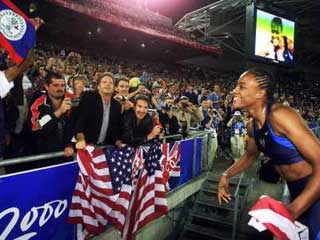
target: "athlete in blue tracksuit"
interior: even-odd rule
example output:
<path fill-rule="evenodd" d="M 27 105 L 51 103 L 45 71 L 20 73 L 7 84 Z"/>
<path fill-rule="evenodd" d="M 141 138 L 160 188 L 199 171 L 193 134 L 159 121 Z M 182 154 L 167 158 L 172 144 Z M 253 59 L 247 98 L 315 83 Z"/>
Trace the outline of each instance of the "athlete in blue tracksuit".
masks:
<path fill-rule="evenodd" d="M 233 106 L 236 109 L 240 108 L 246 110 L 253 119 L 247 126 L 249 138 L 246 152 L 238 161 L 222 174 L 218 188 L 218 195 L 219 201 L 230 202 L 230 195 L 228 192 L 228 178 L 233 176 L 245 170 L 253 164 L 260 152 L 264 153 L 271 158 L 278 172 L 287 182 L 291 197 L 291 203 L 287 206 L 293 217 L 302 223 L 309 227 L 310 240 L 320 240 L 320 143 L 308 128 L 303 119 L 294 110 L 289 107 L 278 104 L 272 104 L 272 77 L 266 71 L 259 69 L 250 69 L 240 76 L 236 87 L 233 91 L 234 95 Z"/>

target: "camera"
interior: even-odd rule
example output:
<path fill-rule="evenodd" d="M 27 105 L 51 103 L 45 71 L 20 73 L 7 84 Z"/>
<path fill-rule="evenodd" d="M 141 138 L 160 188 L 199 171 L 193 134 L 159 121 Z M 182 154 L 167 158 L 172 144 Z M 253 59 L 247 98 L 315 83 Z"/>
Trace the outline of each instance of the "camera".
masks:
<path fill-rule="evenodd" d="M 181 102 L 181 106 L 184 108 L 190 107 L 188 106 L 191 105 L 187 102 Z"/>
<path fill-rule="evenodd" d="M 173 109 L 173 106 L 169 104 L 165 104 L 162 108 L 163 110 L 168 111 Z"/>
<path fill-rule="evenodd" d="M 120 102 L 125 102 L 127 99 L 125 96 L 119 95 L 115 97 L 117 101 L 118 100 Z"/>
<path fill-rule="evenodd" d="M 150 109 L 150 108 L 147 110 L 149 114 L 156 114 L 157 112 L 157 110 L 155 109 Z"/>
<path fill-rule="evenodd" d="M 209 110 L 207 110 L 209 114 L 213 114 L 216 115 L 217 114 L 217 110 L 211 107 L 209 108 L 207 109 Z"/>
<path fill-rule="evenodd" d="M 78 98 L 75 98 L 71 99 L 71 106 L 74 107 L 78 107 L 80 103 L 80 99 Z"/>

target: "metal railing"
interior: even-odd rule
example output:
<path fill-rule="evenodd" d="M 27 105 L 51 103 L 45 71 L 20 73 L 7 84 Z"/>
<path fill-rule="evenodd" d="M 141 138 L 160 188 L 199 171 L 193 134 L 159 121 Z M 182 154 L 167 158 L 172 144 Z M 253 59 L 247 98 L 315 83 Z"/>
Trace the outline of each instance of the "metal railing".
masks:
<path fill-rule="evenodd" d="M 236 239 L 237 227 L 238 220 L 239 218 L 238 214 L 239 208 L 240 196 L 239 192 L 240 190 L 240 186 L 243 179 L 244 173 L 242 173 L 239 178 L 236 189 L 234 193 L 233 198 L 235 199 L 234 206 L 233 220 L 232 227 L 232 239 Z"/>
<path fill-rule="evenodd" d="M 62 157 L 64 156 L 64 152 L 62 151 L 58 151 L 60 152 L 54 152 L 42 154 L 28 156 L 24 157 L 20 157 L 8 159 L 1 160 L 0 163 L 0 167 L 2 167 L 14 165 L 19 164 L 32 162 L 49 159 L 58 157 Z"/>
<path fill-rule="evenodd" d="M 49 159 L 60 157 L 64 157 L 64 153 L 63 151 L 59 151 L 57 152 L 53 152 L 41 154 L 34 155 L 21 157 L 6 159 L 1 160 L 0 163 L 0 167 L 3 167 L 15 165 L 25 163 L 34 162 Z M 167 139 L 175 139 L 179 138 L 181 139 L 183 138 L 182 134 L 173 134 L 175 135 L 171 135 L 165 136 L 162 140 L 162 142 L 165 143 L 167 142 Z M 203 135 L 208 133 L 206 132 L 204 132 L 202 133 L 197 134 L 193 137 L 195 138 L 199 136 L 203 136 Z M 194 163 L 195 162 L 195 158 L 193 158 Z M 98 146 L 101 147 L 106 147 L 104 146 Z M 195 141 L 195 145 L 196 147 L 196 143 Z"/>
<path fill-rule="evenodd" d="M 183 139 L 183 135 L 181 134 L 175 134 L 171 135 L 168 135 L 163 137 L 162 142 L 165 143 L 166 143 L 167 139 L 177 139 L 178 138 Z"/>

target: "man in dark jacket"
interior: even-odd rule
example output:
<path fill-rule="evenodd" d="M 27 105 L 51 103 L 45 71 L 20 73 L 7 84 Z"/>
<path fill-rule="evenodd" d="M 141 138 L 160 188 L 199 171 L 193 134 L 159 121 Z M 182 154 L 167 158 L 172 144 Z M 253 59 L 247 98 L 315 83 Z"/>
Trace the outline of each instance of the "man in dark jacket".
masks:
<path fill-rule="evenodd" d="M 144 144 L 158 136 L 162 130 L 162 126 L 158 125 L 153 126 L 153 122 L 151 117 L 148 113 L 148 109 L 149 99 L 146 95 L 140 95 L 136 97 L 133 110 L 131 109 L 124 113 L 122 120 L 121 127 L 121 139 L 124 144 L 128 144 L 132 146 L 138 146 Z"/>
<path fill-rule="evenodd" d="M 78 149 L 84 149 L 87 144 L 112 145 L 118 144 L 117 140 L 119 139 L 121 116 L 121 106 L 119 102 L 112 98 L 114 91 L 114 84 L 113 75 L 110 73 L 105 73 L 98 78 L 98 87 L 97 91 L 89 92 L 84 93 L 80 101 L 78 116 L 76 123 L 76 136 L 77 140 L 76 147 Z"/>

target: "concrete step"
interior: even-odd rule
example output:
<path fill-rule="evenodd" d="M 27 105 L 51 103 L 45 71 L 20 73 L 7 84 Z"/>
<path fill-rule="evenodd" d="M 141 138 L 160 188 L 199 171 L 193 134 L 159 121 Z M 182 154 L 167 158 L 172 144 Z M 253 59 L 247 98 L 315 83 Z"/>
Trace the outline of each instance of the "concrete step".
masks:
<path fill-rule="evenodd" d="M 234 211 L 233 204 L 230 204 L 222 203 L 220 206 L 219 203 L 213 202 L 209 201 L 211 202 L 206 201 L 198 200 L 194 203 L 201 205 L 203 205 L 211 207 L 219 208 L 231 211 Z"/>
<path fill-rule="evenodd" d="M 218 182 L 207 180 L 203 185 L 202 190 L 207 192 L 213 194 L 217 195 L 218 183 Z M 229 193 L 233 196 L 237 188 L 237 183 L 229 183 Z M 241 184 L 239 188 L 239 194 L 243 196 L 244 195 L 246 194 L 247 189 L 248 185 L 246 184 Z"/>
<path fill-rule="evenodd" d="M 200 212 L 201 211 L 192 211 L 190 214 L 193 218 L 197 218 L 206 220 L 210 222 L 214 222 L 229 226 L 232 226 L 233 222 L 233 216 L 232 214 L 224 215 L 213 214 Z"/>
<path fill-rule="evenodd" d="M 185 227 L 185 232 L 184 236 L 188 236 L 188 232 L 195 234 L 195 236 L 199 235 L 199 238 L 194 237 L 193 239 L 201 239 L 201 237 L 205 236 L 210 239 L 217 239 L 226 240 L 231 239 L 231 233 L 233 232 L 227 229 L 225 230 L 227 231 L 222 231 L 222 229 L 218 229 L 208 228 L 201 226 L 193 224 L 187 224 Z"/>

